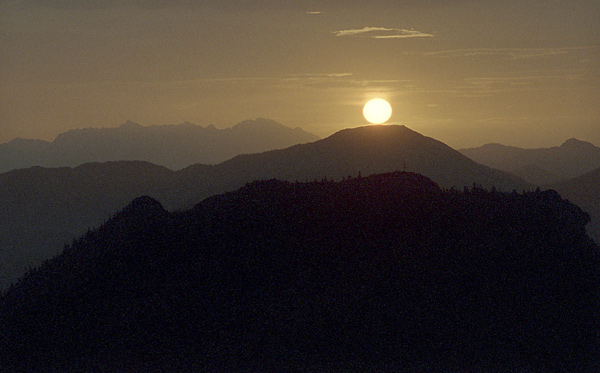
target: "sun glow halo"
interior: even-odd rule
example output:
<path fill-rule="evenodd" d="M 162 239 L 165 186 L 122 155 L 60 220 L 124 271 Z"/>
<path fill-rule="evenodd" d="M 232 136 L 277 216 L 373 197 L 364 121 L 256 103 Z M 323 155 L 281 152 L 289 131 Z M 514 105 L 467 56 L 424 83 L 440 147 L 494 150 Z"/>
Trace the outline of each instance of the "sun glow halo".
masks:
<path fill-rule="evenodd" d="M 387 121 L 391 117 L 392 111 L 391 105 L 385 100 L 380 98 L 376 98 L 371 100 L 366 103 L 363 109 L 363 113 L 366 120 L 373 124 L 381 124 Z"/>

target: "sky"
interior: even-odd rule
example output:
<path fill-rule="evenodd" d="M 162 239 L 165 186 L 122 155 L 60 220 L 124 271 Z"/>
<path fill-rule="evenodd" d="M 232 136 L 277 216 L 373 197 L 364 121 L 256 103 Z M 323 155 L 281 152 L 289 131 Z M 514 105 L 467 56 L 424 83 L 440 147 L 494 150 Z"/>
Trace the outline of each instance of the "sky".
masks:
<path fill-rule="evenodd" d="M 394 109 L 389 123 L 403 124 L 420 133 L 442 141 L 455 148 L 472 147 L 494 142 L 523 147 L 553 147 L 573 137 L 600 145 L 600 0 L 373 0 L 369 1 L 255 0 L 220 1 L 214 0 L 0 0 L 0 144 L 16 137 L 51 140 L 69 129 L 91 127 L 115 127 L 129 120 L 145 125 L 189 122 L 225 128 L 247 119 L 264 117 L 326 137 L 339 130 L 368 124 L 362 115 L 363 103 L 374 97 L 386 98 Z"/>

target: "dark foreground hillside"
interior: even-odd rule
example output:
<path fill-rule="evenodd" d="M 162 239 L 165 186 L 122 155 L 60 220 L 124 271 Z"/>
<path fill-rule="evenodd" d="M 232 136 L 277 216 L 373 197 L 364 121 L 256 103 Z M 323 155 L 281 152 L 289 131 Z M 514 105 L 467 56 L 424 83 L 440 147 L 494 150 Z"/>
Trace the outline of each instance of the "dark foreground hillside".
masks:
<path fill-rule="evenodd" d="M 123 162 L 89 163 L 73 168 L 48 169 L 37 167 L 0 174 L 0 291 L 4 290 L 29 268 L 38 266 L 45 260 L 57 254 L 62 244 L 82 235 L 88 227 L 96 227 L 136 197 L 146 195 L 156 199 L 168 210 L 187 210 L 207 197 L 236 190 L 249 181 L 275 179 L 291 181 L 319 180 L 325 177 L 339 181 L 348 175 L 370 175 L 406 169 L 427 176 L 443 187 L 462 187 L 476 184 L 505 191 L 532 189 L 532 185 L 512 175 L 477 164 L 445 144 L 399 125 L 373 125 L 339 131 L 326 139 L 263 153 L 241 155 L 220 164 L 212 166 L 197 164 L 176 172 L 147 162 Z M 235 128 L 250 130 L 258 128 L 250 122 L 241 124 Z M 178 146 L 168 146 L 170 155 Z M 239 138 L 245 138 L 242 131 Z"/>
<path fill-rule="evenodd" d="M 0 344 L 2 370 L 171 371 L 207 370 L 228 371 L 345 371 L 460 370 L 593 371 L 599 368 L 600 259 L 598 249 L 584 232 L 589 216 L 551 191 L 509 194 L 482 190 L 444 191 L 428 179 L 413 173 L 392 173 L 338 182 L 291 183 L 272 180 L 252 183 L 235 192 L 209 198 L 189 211 L 171 214 L 152 198 L 140 197 L 98 229 L 77 240 L 61 254 L 25 276 L 0 298 Z"/>

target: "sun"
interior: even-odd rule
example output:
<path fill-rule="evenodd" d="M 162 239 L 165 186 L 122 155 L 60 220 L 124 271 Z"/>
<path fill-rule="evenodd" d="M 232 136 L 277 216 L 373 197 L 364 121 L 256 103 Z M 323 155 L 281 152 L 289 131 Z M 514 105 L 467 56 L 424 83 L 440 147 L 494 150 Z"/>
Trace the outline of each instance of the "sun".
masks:
<path fill-rule="evenodd" d="M 363 109 L 363 113 L 366 120 L 373 124 L 381 124 L 387 121 L 391 117 L 392 111 L 391 105 L 385 100 L 380 98 L 376 98 L 371 100 L 366 103 Z"/>

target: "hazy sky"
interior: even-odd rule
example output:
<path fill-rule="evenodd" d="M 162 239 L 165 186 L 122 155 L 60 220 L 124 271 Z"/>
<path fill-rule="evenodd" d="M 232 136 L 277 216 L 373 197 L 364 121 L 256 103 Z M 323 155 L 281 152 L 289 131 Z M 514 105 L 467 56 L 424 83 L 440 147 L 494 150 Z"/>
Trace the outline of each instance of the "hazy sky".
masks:
<path fill-rule="evenodd" d="M 344 128 L 366 124 L 361 108 L 368 98 L 382 97 L 391 102 L 394 111 L 391 120 L 459 148 L 494 142 L 527 147 L 553 146 L 573 136 L 600 146 L 600 0 L 440 0 L 372 1 L 246 0 L 231 1 L 151 0 L 0 0 L 0 143 L 16 137 L 52 139 L 58 134 L 72 128 L 117 126 L 129 119 L 145 125 L 189 122 L 226 128 L 243 120 L 266 116 L 291 127 L 299 126 L 322 137 Z"/>

